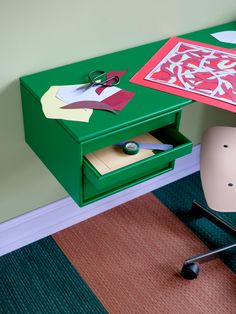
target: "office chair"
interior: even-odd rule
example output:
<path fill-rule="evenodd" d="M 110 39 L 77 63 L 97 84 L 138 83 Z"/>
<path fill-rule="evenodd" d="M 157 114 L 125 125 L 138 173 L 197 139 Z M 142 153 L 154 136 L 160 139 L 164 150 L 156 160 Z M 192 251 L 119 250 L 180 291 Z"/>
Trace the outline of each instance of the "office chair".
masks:
<path fill-rule="evenodd" d="M 203 189 L 207 204 L 210 209 L 205 208 L 195 201 L 193 202 L 191 211 L 200 216 L 201 217 L 203 215 L 219 226 L 231 233 L 236 238 L 236 227 L 228 223 L 223 219 L 216 215 L 214 211 L 231 213 L 236 211 L 236 128 L 232 127 L 212 127 L 207 129 L 202 138 L 200 158 L 200 175 Z M 233 249 L 232 253 L 236 253 L 236 239 L 235 242 L 223 247 L 216 249 L 191 257 L 184 262 L 181 272 L 181 276 L 189 280 L 197 278 L 200 269 L 199 264 L 206 262 L 215 258 L 218 254 L 228 250 Z"/>

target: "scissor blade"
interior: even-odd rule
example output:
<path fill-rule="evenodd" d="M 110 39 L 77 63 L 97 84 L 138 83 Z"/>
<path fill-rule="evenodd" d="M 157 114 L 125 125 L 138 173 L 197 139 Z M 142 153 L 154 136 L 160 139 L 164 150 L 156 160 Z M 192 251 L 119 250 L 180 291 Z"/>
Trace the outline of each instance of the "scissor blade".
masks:
<path fill-rule="evenodd" d="M 84 85 L 75 89 L 75 93 L 78 95 L 79 95 L 85 92 L 86 91 L 91 87 L 93 86 L 89 83 L 88 83 Z"/>

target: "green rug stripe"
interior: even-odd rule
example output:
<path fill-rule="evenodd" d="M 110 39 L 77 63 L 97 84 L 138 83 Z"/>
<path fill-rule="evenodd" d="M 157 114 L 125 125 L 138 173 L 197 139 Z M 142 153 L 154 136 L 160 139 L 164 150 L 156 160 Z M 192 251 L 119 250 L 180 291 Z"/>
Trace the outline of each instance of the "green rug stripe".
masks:
<path fill-rule="evenodd" d="M 190 211 L 192 205 L 192 201 L 195 200 L 204 206 L 207 206 L 202 189 L 199 172 L 196 173 L 154 191 L 154 195 L 190 228 L 209 248 L 218 248 L 228 244 L 235 243 L 236 238 L 231 235 L 204 217 L 198 218 L 193 218 Z M 236 248 L 229 251 L 222 254 L 221 255 L 222 260 L 236 273 Z M 234 226 L 236 226 L 236 213 L 219 213 L 214 211 L 214 213 L 218 215 Z M 186 256 L 187 260 L 190 256 Z M 197 254 L 202 252 L 196 252 Z"/>
<path fill-rule="evenodd" d="M 21 313 L 28 314 L 43 313 L 52 314 L 61 313 L 108 313 L 65 256 L 55 242 L 50 236 L 39 241 L 4 256 L 0 257 L 0 313 L 8 314 Z"/>

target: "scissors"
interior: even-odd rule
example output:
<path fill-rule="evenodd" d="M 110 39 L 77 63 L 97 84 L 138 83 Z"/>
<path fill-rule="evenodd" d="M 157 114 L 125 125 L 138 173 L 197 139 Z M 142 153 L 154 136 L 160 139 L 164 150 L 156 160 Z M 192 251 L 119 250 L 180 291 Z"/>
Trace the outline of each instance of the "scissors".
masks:
<path fill-rule="evenodd" d="M 107 78 L 107 73 L 104 71 L 99 70 L 95 70 L 88 73 L 88 77 L 90 82 L 88 84 L 86 87 L 86 90 L 93 86 L 98 85 L 106 87 L 110 87 L 118 85 L 120 81 L 120 78 L 117 76 L 113 76 L 109 78 Z"/>

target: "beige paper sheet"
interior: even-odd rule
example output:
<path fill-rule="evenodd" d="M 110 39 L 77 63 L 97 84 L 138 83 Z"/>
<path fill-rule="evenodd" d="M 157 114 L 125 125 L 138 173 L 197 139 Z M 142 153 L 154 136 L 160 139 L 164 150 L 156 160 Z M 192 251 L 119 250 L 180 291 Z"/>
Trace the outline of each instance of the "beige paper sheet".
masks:
<path fill-rule="evenodd" d="M 68 103 L 66 103 L 57 98 L 56 96 L 58 89 L 63 86 L 51 86 L 45 94 L 43 95 L 41 99 L 42 109 L 46 117 L 52 119 L 61 119 L 75 121 L 85 122 L 89 122 L 89 120 L 93 112 L 93 109 L 62 109 L 60 108 L 64 106 Z M 83 87 L 84 84 L 79 85 Z"/>
<path fill-rule="evenodd" d="M 89 154 L 85 156 L 96 169 L 102 175 L 118 169 L 123 167 L 154 155 L 154 154 L 151 150 L 141 149 L 138 154 L 134 155 L 127 155 L 122 151 L 122 147 L 109 146 Z M 149 133 L 148 133 L 129 139 L 129 141 L 135 141 L 137 142 L 157 144 L 161 142 Z"/>

